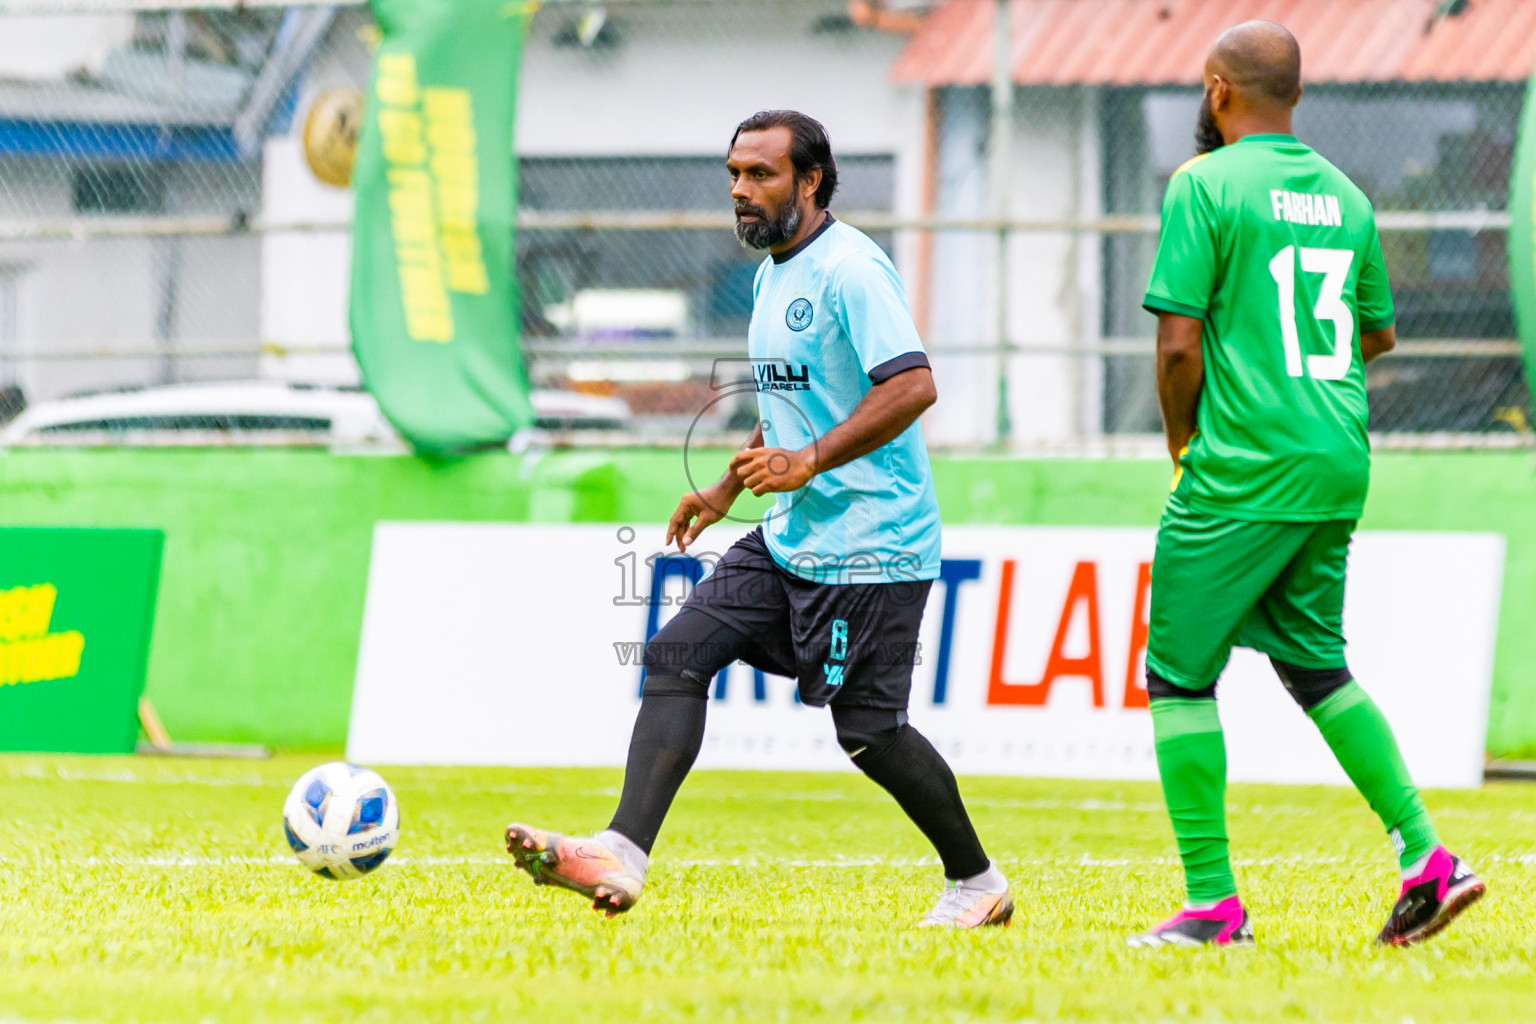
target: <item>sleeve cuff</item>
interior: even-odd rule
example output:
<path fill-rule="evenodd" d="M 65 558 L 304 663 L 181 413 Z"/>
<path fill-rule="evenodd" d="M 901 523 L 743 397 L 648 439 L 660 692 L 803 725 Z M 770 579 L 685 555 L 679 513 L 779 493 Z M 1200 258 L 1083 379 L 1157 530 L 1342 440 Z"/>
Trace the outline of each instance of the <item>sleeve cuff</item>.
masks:
<path fill-rule="evenodd" d="M 1361 322 L 1360 329 L 1362 332 L 1383 330 L 1395 325 L 1395 314 L 1381 319 Z"/>
<path fill-rule="evenodd" d="M 873 383 L 878 384 L 900 373 L 910 369 L 931 366 L 925 351 L 914 351 L 902 354 L 884 362 L 868 370 L 868 376 Z"/>
<path fill-rule="evenodd" d="M 1143 308 L 1153 313 L 1168 313 L 1203 320 L 1207 318 L 1207 309 L 1186 305 L 1158 296 L 1149 294 L 1144 297 Z"/>

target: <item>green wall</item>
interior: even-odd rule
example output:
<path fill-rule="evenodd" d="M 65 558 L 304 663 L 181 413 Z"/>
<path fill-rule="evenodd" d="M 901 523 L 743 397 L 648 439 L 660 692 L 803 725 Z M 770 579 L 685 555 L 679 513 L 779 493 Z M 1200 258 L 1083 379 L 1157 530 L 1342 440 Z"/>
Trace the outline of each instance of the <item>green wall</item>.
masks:
<path fill-rule="evenodd" d="M 676 451 L 579 452 L 519 457 L 499 454 L 440 464 L 402 457 L 334 456 L 320 451 L 15 451 L 0 457 L 0 525 L 154 527 L 165 531 L 166 543 L 147 688 L 174 739 L 265 743 L 286 748 L 337 747 L 345 734 L 363 605 L 372 528 L 377 520 L 664 522 L 687 483 Z M 1499 756 L 1536 755 L 1536 462 L 1527 452 L 1388 454 L 1377 456 L 1364 528 L 1502 532 L 1509 541 L 1488 747 Z M 1165 494 L 1169 468 L 1159 460 L 1029 460 L 977 457 L 935 457 L 934 470 L 945 520 L 954 523 L 1154 526 Z"/>

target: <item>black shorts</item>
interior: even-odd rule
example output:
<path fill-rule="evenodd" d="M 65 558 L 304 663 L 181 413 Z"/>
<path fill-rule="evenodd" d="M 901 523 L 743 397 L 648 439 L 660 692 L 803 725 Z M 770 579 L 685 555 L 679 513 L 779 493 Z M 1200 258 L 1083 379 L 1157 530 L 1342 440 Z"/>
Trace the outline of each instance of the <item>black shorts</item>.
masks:
<path fill-rule="evenodd" d="M 849 584 L 814 583 L 795 576 L 772 559 L 759 527 L 728 549 L 710 574 L 698 582 L 683 608 L 699 611 L 739 632 L 752 642 L 740 659 L 765 672 L 797 679 L 800 701 L 811 706 L 860 706 L 904 710 L 908 707 L 913 667 L 917 659 L 919 630 L 932 580 Z"/>

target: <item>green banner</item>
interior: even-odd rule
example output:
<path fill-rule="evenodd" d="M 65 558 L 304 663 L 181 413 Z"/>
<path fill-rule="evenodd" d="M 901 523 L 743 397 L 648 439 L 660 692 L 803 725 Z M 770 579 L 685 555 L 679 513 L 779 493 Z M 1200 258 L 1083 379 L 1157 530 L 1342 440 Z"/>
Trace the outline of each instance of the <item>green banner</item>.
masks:
<path fill-rule="evenodd" d="M 356 201 L 350 318 L 354 349 L 366 383 L 388 418 L 419 451 L 447 453 L 500 443 L 534 420 L 520 353 L 513 239 L 517 179 L 512 147 L 516 84 L 528 5 L 500 0 L 371 0 L 383 38 L 376 55 L 353 180 Z"/>
<path fill-rule="evenodd" d="M 0 750 L 99 753 L 132 753 L 138 734 L 137 704 L 144 686 L 163 538 L 158 530 L 0 529 Z"/>
<path fill-rule="evenodd" d="M 1536 76 L 1528 86 L 1512 172 L 1509 205 L 1511 221 L 1507 243 L 1513 304 L 1518 331 L 1525 350 L 1525 366 L 1532 390 L 1536 392 Z"/>

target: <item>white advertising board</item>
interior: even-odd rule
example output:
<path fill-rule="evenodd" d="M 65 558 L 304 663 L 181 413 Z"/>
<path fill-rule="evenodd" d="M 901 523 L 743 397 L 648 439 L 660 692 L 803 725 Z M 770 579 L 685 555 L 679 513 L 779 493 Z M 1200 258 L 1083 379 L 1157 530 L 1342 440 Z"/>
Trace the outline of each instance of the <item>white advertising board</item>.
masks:
<path fill-rule="evenodd" d="M 376 527 L 347 751 L 351 760 L 371 763 L 622 766 L 639 700 L 640 656 L 646 637 L 673 614 L 699 567 L 672 552 L 660 558 L 661 526 L 381 523 Z M 944 529 L 944 579 L 934 586 L 923 621 L 910 717 L 961 773 L 1128 779 L 1157 778 L 1143 679 L 1144 627 L 1154 532 L 1148 529 L 958 526 Z M 1423 786 L 1468 787 L 1481 781 L 1504 548 L 1498 534 L 1365 532 L 1353 544 L 1345 613 L 1350 668 L 1391 720 L 1414 778 Z M 734 664 L 716 681 L 700 768 L 849 769 L 836 744 L 828 712 L 798 705 L 792 682 Z M 1325 744 L 1259 654 L 1238 650 L 1218 688 L 1232 780 L 1294 783 L 1346 783 Z M 717 525 L 689 552 L 707 561 L 746 531 Z"/>

